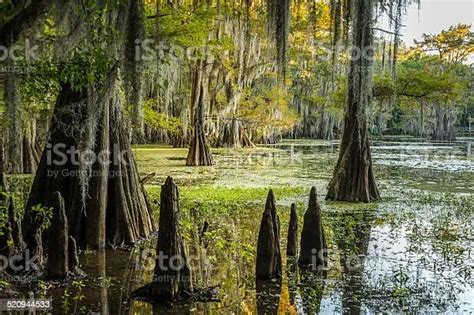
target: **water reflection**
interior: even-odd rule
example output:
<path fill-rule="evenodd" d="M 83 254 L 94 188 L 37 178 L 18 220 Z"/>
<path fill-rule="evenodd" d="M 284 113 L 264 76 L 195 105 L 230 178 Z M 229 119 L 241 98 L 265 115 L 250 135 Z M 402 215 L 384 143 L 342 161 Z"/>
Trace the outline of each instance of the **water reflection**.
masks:
<path fill-rule="evenodd" d="M 349 314 L 360 314 L 364 295 L 364 268 L 367 255 L 373 217 L 369 211 L 365 210 L 356 212 L 349 210 L 342 214 L 336 215 L 333 222 L 333 229 L 335 236 L 337 247 L 340 253 L 340 265 L 342 269 L 343 277 L 341 301 L 342 311 Z"/>
<path fill-rule="evenodd" d="M 193 303 L 185 305 L 152 305 L 137 301 L 130 302 L 129 293 L 150 280 L 155 260 L 146 258 L 148 247 L 131 251 L 106 251 L 102 253 L 82 253 L 81 262 L 89 276 L 81 293 L 84 297 L 74 305 L 72 299 L 79 291 L 72 285 L 68 287 L 71 305 L 68 312 L 63 311 L 64 287 L 52 291 L 56 314 L 68 313 L 83 306 L 89 311 L 113 314 L 183 314 L 248 313 L 256 314 L 295 313 L 308 314 L 321 313 L 406 312 L 473 312 L 474 290 L 472 284 L 473 249 L 472 202 L 472 172 L 459 171 L 450 165 L 473 165 L 470 145 L 466 142 L 439 144 L 390 142 L 378 142 L 374 145 L 376 173 L 385 198 L 382 202 L 369 206 L 340 203 L 322 202 L 323 218 L 333 259 L 337 266 L 324 273 L 315 273 L 299 270 L 292 260 L 287 261 L 286 276 L 281 283 L 254 284 L 254 251 L 259 223 L 255 216 L 263 206 L 265 196 L 254 195 L 252 190 L 245 202 L 231 200 L 231 210 L 215 204 L 215 195 L 203 196 L 196 208 L 199 213 L 191 224 L 199 235 L 198 223 L 210 219 L 208 250 L 200 252 L 199 237 L 191 235 L 187 240 L 188 251 L 198 257 L 205 257 L 212 266 L 200 265 L 193 279 L 206 285 L 221 284 L 221 303 Z M 199 179 L 187 182 L 188 186 L 205 183 L 221 187 L 302 187 L 306 189 L 316 184 L 323 194 L 332 170 L 338 144 L 318 142 L 314 145 L 309 142 L 279 145 L 279 152 L 251 151 L 243 155 L 231 154 L 215 156 L 218 163 L 214 168 L 192 170 Z M 283 227 L 287 224 L 286 214 L 291 203 L 307 203 L 307 192 L 300 199 L 296 197 L 289 201 L 277 199 Z M 426 153 L 423 165 L 414 166 L 403 161 L 418 161 Z M 195 175 L 180 165 L 173 172 Z M 425 168 L 429 163 L 439 166 L 440 170 Z M 156 172 L 172 172 L 168 167 Z M 443 189 L 450 192 L 448 196 L 439 192 Z M 459 200 L 458 193 L 468 197 Z M 191 209 L 183 208 L 184 214 Z M 210 220 L 211 211 L 216 213 Z"/>
<path fill-rule="evenodd" d="M 281 290 L 281 279 L 273 281 L 274 280 L 256 280 L 256 285 L 257 314 L 264 315 L 277 314 L 280 300 Z"/>
<path fill-rule="evenodd" d="M 324 270 L 320 271 L 314 271 L 302 269 L 301 268 L 300 272 L 299 297 L 297 305 L 298 313 L 303 314 L 318 314 L 320 311 L 321 302 L 323 297 L 327 275 L 327 271 Z"/>

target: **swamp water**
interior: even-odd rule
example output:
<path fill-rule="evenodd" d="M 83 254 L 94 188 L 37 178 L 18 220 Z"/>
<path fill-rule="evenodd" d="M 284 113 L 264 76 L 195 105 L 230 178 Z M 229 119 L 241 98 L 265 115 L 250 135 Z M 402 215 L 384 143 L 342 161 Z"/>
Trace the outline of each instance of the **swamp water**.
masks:
<path fill-rule="evenodd" d="M 169 174 L 180 187 L 182 224 L 188 255 L 193 258 L 193 281 L 201 286 L 221 285 L 218 302 L 159 306 L 129 299 L 129 292 L 152 280 L 155 240 L 129 251 L 82 252 L 80 257 L 81 265 L 90 277 L 53 290 L 44 289 L 46 297 L 52 295 L 55 313 L 87 312 L 92 311 L 108 314 L 258 314 L 370 313 L 402 311 L 411 312 L 474 312 L 473 252 L 474 248 L 474 176 L 473 139 L 449 143 L 432 143 L 394 137 L 374 142 L 372 149 L 376 176 L 383 198 L 381 202 L 367 205 L 323 201 L 337 156 L 337 142 L 304 140 L 283 142 L 278 145 L 239 151 L 213 150 L 217 165 L 213 167 L 184 167 L 186 150 L 147 146 L 135 148 L 135 152 L 141 175 L 156 172 L 156 177 L 145 186 L 153 201 L 159 200 L 160 186 Z M 256 288 L 254 275 L 256 246 L 259 226 L 268 189 L 273 188 L 281 224 L 282 253 L 285 253 L 290 204 L 296 202 L 300 233 L 310 189 L 314 184 L 317 188 L 329 250 L 327 271 L 305 272 L 296 268 L 293 262 L 283 257 L 284 273 L 281 287 L 274 284 Z M 200 233 L 205 221 L 209 223 L 209 230 L 200 239 Z"/>

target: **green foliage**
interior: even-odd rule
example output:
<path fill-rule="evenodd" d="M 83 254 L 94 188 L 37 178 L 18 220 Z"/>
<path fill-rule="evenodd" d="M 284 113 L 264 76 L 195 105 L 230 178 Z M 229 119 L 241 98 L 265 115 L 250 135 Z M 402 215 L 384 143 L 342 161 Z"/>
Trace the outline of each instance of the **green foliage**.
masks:
<path fill-rule="evenodd" d="M 147 126 L 153 129 L 158 130 L 165 130 L 172 134 L 176 134 L 181 132 L 179 119 L 168 115 L 165 113 L 158 112 L 157 107 L 156 100 L 151 99 L 144 102 L 143 104 L 144 120 Z"/>
<path fill-rule="evenodd" d="M 2 202 L 1 204 L 0 202 L 0 236 L 3 236 L 6 231 L 6 225 L 8 221 L 8 211 L 7 204 L 6 202 Z M 5 195 L 7 194 L 3 192 L 0 194 Z"/>
<path fill-rule="evenodd" d="M 470 55 L 474 54 L 474 32 L 471 31 L 471 25 L 463 24 L 457 24 L 459 25 L 449 27 L 449 30 L 442 30 L 439 34 L 433 35 L 423 34 L 423 41 L 417 42 L 418 50 L 425 51 L 434 51 L 438 53 L 440 58 L 450 64 L 460 63 L 466 60 Z"/>
<path fill-rule="evenodd" d="M 240 115 L 244 120 L 249 122 L 251 125 L 255 125 L 258 129 L 270 127 L 280 128 L 283 130 L 287 130 L 291 128 L 296 120 L 297 117 L 293 110 L 289 105 L 289 95 L 286 91 L 277 87 L 272 87 L 270 88 L 264 88 L 257 90 L 249 91 L 241 104 Z"/>
<path fill-rule="evenodd" d="M 159 33 L 162 37 L 167 39 L 184 48 L 193 47 L 201 47 L 206 46 L 209 35 L 209 30 L 216 16 L 216 12 L 214 8 L 203 5 L 196 8 L 192 6 L 181 6 L 176 8 L 169 6 L 163 6 L 161 14 L 164 15 L 160 19 L 160 28 Z"/>
<path fill-rule="evenodd" d="M 31 210 L 36 216 L 38 219 L 42 221 L 42 226 L 45 231 L 50 225 L 53 214 L 53 208 L 42 206 L 44 205 L 39 204 L 32 206 Z"/>

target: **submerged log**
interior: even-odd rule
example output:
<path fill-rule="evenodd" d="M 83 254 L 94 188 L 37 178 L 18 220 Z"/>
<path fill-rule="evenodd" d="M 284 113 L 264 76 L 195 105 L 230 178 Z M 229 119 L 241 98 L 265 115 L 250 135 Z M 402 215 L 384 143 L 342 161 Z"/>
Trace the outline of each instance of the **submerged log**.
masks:
<path fill-rule="evenodd" d="M 262 218 L 259 232 L 257 250 L 256 273 L 257 279 L 266 279 L 279 278 L 281 277 L 282 265 L 280 247 L 280 225 L 274 202 L 274 197 L 273 192 L 271 189 L 268 194 L 264 212 Z"/>
<path fill-rule="evenodd" d="M 291 206 L 290 220 L 289 223 L 287 241 L 287 256 L 296 256 L 297 254 L 297 246 L 298 224 L 298 220 L 297 216 L 296 207 L 294 203 Z"/>
<path fill-rule="evenodd" d="M 53 215 L 49 234 L 50 236 L 48 244 L 48 250 L 47 273 L 48 278 L 63 278 L 67 276 L 69 269 L 69 258 L 68 249 L 69 245 L 68 230 L 68 224 L 65 209 L 64 200 L 59 192 L 53 193 L 53 198 L 50 204 L 53 209 Z"/>
<path fill-rule="evenodd" d="M 161 195 L 157 251 L 157 255 L 153 282 L 135 291 L 133 295 L 138 298 L 150 299 L 156 301 L 174 301 L 180 299 L 183 295 L 192 294 L 193 290 L 191 282 L 191 273 L 188 264 L 182 238 L 179 227 L 179 195 L 178 188 L 171 177 L 168 177 L 165 183 L 161 188 Z"/>
<path fill-rule="evenodd" d="M 312 186 L 310 194 L 308 208 L 304 216 L 304 220 L 301 238 L 301 247 L 299 260 L 298 262 L 300 266 L 312 267 L 314 269 L 324 265 L 322 257 L 323 251 L 327 249 L 327 247 L 322 224 L 321 215 L 321 210 L 318 204 L 317 199 L 316 188 Z"/>

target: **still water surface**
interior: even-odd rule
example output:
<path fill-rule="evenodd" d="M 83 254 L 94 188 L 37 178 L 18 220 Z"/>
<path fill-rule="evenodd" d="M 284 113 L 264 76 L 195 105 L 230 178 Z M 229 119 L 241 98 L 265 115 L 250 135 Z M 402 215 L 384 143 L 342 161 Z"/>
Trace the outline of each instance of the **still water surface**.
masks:
<path fill-rule="evenodd" d="M 217 165 L 211 168 L 187 168 L 182 166 L 185 151 L 150 147 L 135 149 L 139 166 L 142 173 L 157 172 L 154 182 L 147 186 L 152 196 L 158 197 L 158 188 L 167 175 L 172 175 L 180 187 L 182 199 L 183 226 L 188 252 L 198 258 L 193 280 L 202 286 L 220 285 L 220 302 L 159 306 L 129 299 L 130 292 L 151 280 L 154 242 L 145 243 L 131 251 L 83 252 L 80 258 L 88 277 L 67 287 L 51 289 L 56 313 L 94 311 L 106 314 L 233 314 L 258 314 L 370 313 L 402 311 L 413 312 L 474 312 L 473 274 L 474 160 L 471 147 L 474 142 L 468 139 L 451 143 L 433 143 L 401 138 L 391 138 L 373 142 L 373 155 L 376 175 L 383 197 L 381 202 L 369 205 L 327 202 L 323 198 L 337 154 L 337 143 L 328 141 L 286 141 L 274 146 L 239 152 L 222 150 L 215 153 Z M 281 222 L 282 246 L 284 252 L 290 203 L 297 203 L 299 219 L 303 217 L 311 185 L 317 187 L 329 246 L 328 270 L 313 272 L 298 270 L 293 261 L 284 259 L 284 275 L 281 285 L 274 283 L 255 284 L 254 274 L 255 248 L 259 225 L 267 188 L 274 188 Z M 205 249 L 196 236 L 204 219 L 210 222 L 209 239 Z"/>

